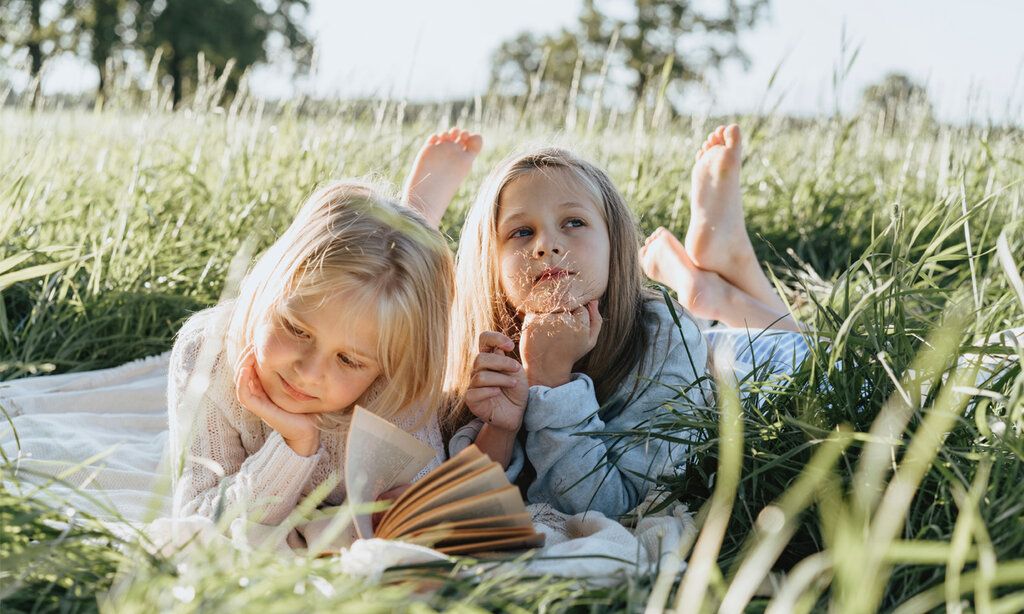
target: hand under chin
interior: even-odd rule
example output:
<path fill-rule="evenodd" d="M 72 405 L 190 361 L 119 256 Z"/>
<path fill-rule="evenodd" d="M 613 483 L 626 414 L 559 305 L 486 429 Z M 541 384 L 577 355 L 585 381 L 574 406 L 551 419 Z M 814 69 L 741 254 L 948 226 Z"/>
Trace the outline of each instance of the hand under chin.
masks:
<path fill-rule="evenodd" d="M 520 313 L 552 313 L 572 311 L 584 306 L 591 300 L 595 298 L 588 293 L 568 289 L 563 291 L 549 292 L 538 292 L 530 295 L 519 309 Z"/>

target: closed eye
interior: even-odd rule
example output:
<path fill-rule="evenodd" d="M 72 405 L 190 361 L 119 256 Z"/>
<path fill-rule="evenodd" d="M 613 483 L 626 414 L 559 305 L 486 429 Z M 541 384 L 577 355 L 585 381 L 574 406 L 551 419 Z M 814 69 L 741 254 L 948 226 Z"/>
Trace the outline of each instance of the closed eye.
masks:
<path fill-rule="evenodd" d="M 339 353 L 338 356 L 339 363 L 343 366 L 347 368 L 356 369 L 362 369 L 363 365 L 349 357 L 348 355 L 343 353 Z"/>
<path fill-rule="evenodd" d="M 298 338 L 303 339 L 309 339 L 309 334 L 300 328 L 296 326 L 289 320 L 283 318 L 282 321 L 285 328 L 290 334 Z"/>

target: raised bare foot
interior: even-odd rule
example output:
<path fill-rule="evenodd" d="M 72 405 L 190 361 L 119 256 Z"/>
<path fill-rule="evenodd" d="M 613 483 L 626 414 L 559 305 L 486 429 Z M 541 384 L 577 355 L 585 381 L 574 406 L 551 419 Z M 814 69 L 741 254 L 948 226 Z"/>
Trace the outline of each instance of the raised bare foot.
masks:
<path fill-rule="evenodd" d="M 482 149 L 483 140 L 480 135 L 456 128 L 448 131 L 432 135 L 426 142 L 418 154 L 407 180 L 403 191 L 405 202 L 422 213 L 434 227 L 439 226 L 442 217 L 459 187 L 470 171 L 473 162 Z"/>
<path fill-rule="evenodd" d="M 645 274 L 653 280 L 667 286 L 676 292 L 682 305 L 696 317 L 711 320 L 721 320 L 724 313 L 728 308 L 732 286 L 717 273 L 699 268 L 691 259 L 682 243 L 665 228 L 659 227 L 646 241 L 640 252 L 641 263 Z"/>
<path fill-rule="evenodd" d="M 739 266 L 757 262 L 745 225 L 740 192 L 740 176 L 742 145 L 739 125 L 734 125 L 720 126 L 710 134 L 697 155 L 692 174 L 691 203 L 691 216 L 685 240 L 685 248 L 693 263 L 705 270 L 717 272 L 729 279 Z"/>

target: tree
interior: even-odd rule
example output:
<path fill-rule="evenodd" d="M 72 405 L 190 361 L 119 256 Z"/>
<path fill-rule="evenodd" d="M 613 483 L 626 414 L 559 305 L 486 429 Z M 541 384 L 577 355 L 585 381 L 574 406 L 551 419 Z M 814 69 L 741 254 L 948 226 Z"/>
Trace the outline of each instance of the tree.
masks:
<path fill-rule="evenodd" d="M 123 0 L 92 0 L 86 3 L 87 11 L 82 17 L 83 24 L 89 33 L 89 56 L 99 73 L 98 91 L 102 94 L 106 91 L 106 87 L 109 79 L 108 70 L 108 61 L 112 56 L 116 47 L 122 44 L 127 31 L 122 24 L 126 14 L 131 15 L 132 9 L 138 10 L 138 5 L 128 3 Z"/>
<path fill-rule="evenodd" d="M 530 92 L 530 81 L 539 76 L 538 86 L 542 89 L 548 89 L 553 86 L 564 88 L 572 80 L 576 64 L 587 50 L 587 46 L 581 45 L 574 32 L 564 29 L 557 34 L 544 36 L 529 32 L 524 32 L 500 45 L 491 58 L 491 88 L 502 94 L 518 95 Z"/>
<path fill-rule="evenodd" d="M 737 60 L 746 64 L 748 59 L 738 44 L 738 33 L 757 24 L 766 11 L 768 0 L 726 0 L 722 11 L 715 13 L 699 7 L 689 0 L 632 0 L 628 3 L 599 3 L 595 0 L 584 0 L 577 28 L 546 36 L 525 33 L 503 44 L 492 58 L 492 88 L 508 88 L 509 84 L 527 84 L 540 59 L 547 53 L 543 82 L 547 87 L 568 84 L 578 58 L 583 60 L 582 73 L 585 79 L 600 72 L 607 52 L 612 49 L 610 69 L 628 78 L 627 86 L 638 102 L 642 99 L 652 78 L 669 65 L 668 80 L 677 86 L 701 80 L 728 60 Z M 628 6 L 627 10 L 613 15 L 610 9 Z M 567 53 L 572 43 L 577 47 L 576 53 Z"/>
<path fill-rule="evenodd" d="M 925 87 L 915 82 L 907 75 L 900 73 L 889 73 L 879 82 L 865 88 L 861 100 L 861 113 L 882 117 L 882 128 L 886 134 L 893 134 L 899 125 L 913 117 L 923 118 L 927 123 L 934 119 L 934 112 Z"/>
<path fill-rule="evenodd" d="M 268 60 L 268 52 L 274 49 L 289 54 L 300 66 L 307 64 L 311 54 L 311 42 L 302 24 L 308 13 L 309 0 L 280 0 L 271 7 L 257 0 L 177 0 L 159 4 L 151 0 L 144 0 L 148 6 L 142 13 L 139 37 L 144 50 L 151 56 L 159 50 L 162 54 L 162 67 L 171 80 L 173 101 L 176 105 L 182 100 L 184 79 L 197 72 L 197 58 L 200 53 L 218 70 L 223 70 L 232 58 L 242 71 L 253 64 Z"/>
<path fill-rule="evenodd" d="M 67 0 L 4 0 L 0 5 L 0 47 L 8 54 L 23 47 L 28 52 L 30 76 L 34 78 L 38 76 L 46 59 L 54 56 L 71 47 L 72 34 L 70 25 L 64 21 L 68 4 Z"/>

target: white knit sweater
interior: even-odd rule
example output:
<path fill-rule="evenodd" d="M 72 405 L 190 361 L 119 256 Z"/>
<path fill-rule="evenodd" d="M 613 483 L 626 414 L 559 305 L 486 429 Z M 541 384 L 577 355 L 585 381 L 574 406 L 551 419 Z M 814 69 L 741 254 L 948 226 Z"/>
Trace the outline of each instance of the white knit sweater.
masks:
<path fill-rule="evenodd" d="M 223 304 L 193 315 L 183 326 L 172 349 L 168 381 L 168 399 L 171 452 L 175 455 L 173 477 L 174 493 L 173 508 L 175 516 L 197 515 L 213 518 L 222 510 L 244 508 L 253 519 L 265 524 L 277 524 L 284 520 L 302 498 L 328 479 L 340 480 L 325 499 L 326 504 L 337 505 L 345 500 L 344 469 L 345 443 L 350 415 L 343 416 L 340 427 L 321 433 L 321 448 L 312 456 L 304 457 L 295 453 L 278 433 L 238 403 L 235 395 L 233 369 L 227 363 L 224 345 L 224 333 L 231 305 Z M 437 451 L 437 456 L 420 476 L 444 461 L 445 451 L 435 414 L 413 435 Z M 419 421 L 416 412 L 408 412 L 394 424 L 408 431 Z"/>

